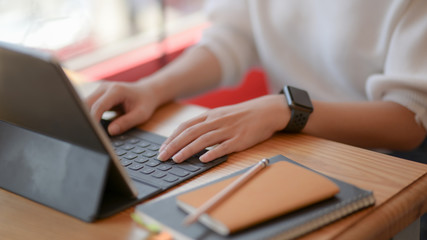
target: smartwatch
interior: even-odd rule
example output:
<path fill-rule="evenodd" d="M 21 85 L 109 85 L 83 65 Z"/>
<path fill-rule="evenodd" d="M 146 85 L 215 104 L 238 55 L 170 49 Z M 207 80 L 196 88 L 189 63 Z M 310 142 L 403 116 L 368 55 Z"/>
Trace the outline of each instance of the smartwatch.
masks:
<path fill-rule="evenodd" d="M 297 133 L 301 131 L 307 123 L 309 116 L 313 111 L 313 106 L 310 99 L 308 93 L 304 90 L 289 86 L 284 86 L 280 93 L 285 95 L 287 103 L 290 108 L 291 112 L 291 117 L 289 122 L 286 127 L 281 131 L 285 132 L 292 133 Z"/>

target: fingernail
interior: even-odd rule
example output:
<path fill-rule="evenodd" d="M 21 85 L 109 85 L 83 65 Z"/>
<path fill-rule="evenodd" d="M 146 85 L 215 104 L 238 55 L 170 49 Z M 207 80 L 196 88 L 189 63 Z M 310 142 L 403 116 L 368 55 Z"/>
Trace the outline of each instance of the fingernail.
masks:
<path fill-rule="evenodd" d="M 179 153 L 175 154 L 172 158 L 174 162 L 179 163 L 183 161 L 182 157 L 182 153 L 181 152 L 177 152 Z"/>
<path fill-rule="evenodd" d="M 166 159 L 166 153 L 163 151 L 159 151 L 159 153 L 157 157 L 157 159 L 161 161 L 165 161 Z"/>
<path fill-rule="evenodd" d="M 199 160 L 204 163 L 206 163 L 207 162 L 205 158 L 206 158 L 205 154 L 206 155 L 206 153 L 204 154 L 199 157 Z"/>
<path fill-rule="evenodd" d="M 109 129 L 110 136 L 111 135 L 116 135 L 120 133 L 120 127 L 116 124 L 110 124 Z"/>

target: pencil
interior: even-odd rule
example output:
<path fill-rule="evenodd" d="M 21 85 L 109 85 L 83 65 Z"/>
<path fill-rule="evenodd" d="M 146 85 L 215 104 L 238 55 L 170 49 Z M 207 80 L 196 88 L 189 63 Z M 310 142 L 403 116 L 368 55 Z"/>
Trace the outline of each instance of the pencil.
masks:
<path fill-rule="evenodd" d="M 198 218 L 230 194 L 231 194 L 250 179 L 252 177 L 261 170 L 265 168 L 269 163 L 269 159 L 264 158 L 260 161 L 238 178 L 225 188 L 223 189 L 203 204 L 194 212 L 185 218 L 183 222 L 184 225 L 187 226 L 193 223 L 198 220 Z"/>

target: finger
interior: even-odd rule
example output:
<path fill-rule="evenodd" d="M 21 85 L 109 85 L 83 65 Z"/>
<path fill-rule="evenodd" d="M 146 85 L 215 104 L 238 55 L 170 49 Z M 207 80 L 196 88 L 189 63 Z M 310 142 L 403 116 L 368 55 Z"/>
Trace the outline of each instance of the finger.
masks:
<path fill-rule="evenodd" d="M 113 121 L 109 124 L 108 129 L 109 134 L 113 136 L 116 135 L 120 134 L 142 123 L 147 120 L 146 113 L 145 115 L 143 111 L 138 110 L 134 110 L 118 117 Z"/>
<path fill-rule="evenodd" d="M 90 109 L 95 102 L 99 99 L 99 97 L 103 95 L 106 89 L 104 84 L 101 84 L 96 90 L 87 97 L 86 96 L 85 102 L 89 108 Z"/>
<path fill-rule="evenodd" d="M 233 145 L 233 140 L 229 139 L 231 140 L 224 141 L 220 144 L 216 146 L 202 155 L 199 159 L 202 162 L 206 163 L 221 157 L 225 155 L 229 154 L 235 151 L 232 147 L 234 144 Z"/>
<path fill-rule="evenodd" d="M 100 120 L 104 112 L 112 109 L 118 105 L 123 101 L 123 96 L 119 95 L 116 91 L 108 90 L 102 94 L 92 106 L 91 111 L 92 116 L 94 116 L 96 120 Z"/>
<path fill-rule="evenodd" d="M 192 156 L 201 151 L 207 147 L 215 145 L 215 144 L 223 142 L 227 137 L 219 131 L 215 130 L 213 130 L 205 133 L 180 149 L 172 158 L 175 162 L 179 163 L 182 162 Z"/>
<path fill-rule="evenodd" d="M 205 121 L 206 117 L 204 114 L 197 117 L 191 119 L 179 125 L 169 137 L 164 141 L 159 150 L 159 152 L 160 152 L 164 151 L 165 147 L 178 136 L 184 131 L 190 127 Z"/>
<path fill-rule="evenodd" d="M 203 134 L 206 133 L 206 130 L 202 130 L 202 128 L 198 127 L 191 127 L 186 129 L 181 133 L 175 137 L 173 138 L 168 138 L 167 141 L 168 141 L 164 147 L 160 152 L 158 156 L 159 160 L 166 160 L 170 158 L 174 155 L 185 146 Z"/>
<path fill-rule="evenodd" d="M 174 155 L 180 150 L 191 142 L 198 138 L 202 135 L 212 130 L 214 130 L 203 122 L 202 122 L 194 124 L 196 125 L 184 129 L 184 131 L 179 130 L 179 135 L 172 137 L 168 138 L 166 143 L 162 146 L 164 146 L 160 152 L 158 156 L 158 160 L 166 160 L 170 158 Z M 195 123 L 194 121 L 191 123 Z"/>

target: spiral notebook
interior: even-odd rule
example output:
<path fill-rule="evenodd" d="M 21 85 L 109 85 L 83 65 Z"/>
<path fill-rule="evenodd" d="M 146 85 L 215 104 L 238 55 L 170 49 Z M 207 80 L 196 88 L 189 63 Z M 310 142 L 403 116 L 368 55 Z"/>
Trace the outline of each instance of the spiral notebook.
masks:
<path fill-rule="evenodd" d="M 339 188 L 339 192 L 331 197 L 327 197 L 323 200 L 319 200 L 297 209 L 293 211 L 282 212 L 275 217 L 265 219 L 239 231 L 232 232 L 228 235 L 222 235 L 203 223 L 198 222 L 186 227 L 182 224 L 183 219 L 188 215 L 188 208 L 185 212 L 177 203 L 177 199 L 196 190 L 193 189 L 181 194 L 150 202 L 137 206 L 136 212 L 145 222 L 158 224 L 165 230 L 169 232 L 177 239 L 290 239 L 295 238 L 310 232 L 359 210 L 374 204 L 375 200 L 373 193 L 350 184 L 330 177 L 314 171 L 281 155 L 270 158 L 272 164 L 283 161 L 307 169 L 313 173 L 326 178 L 335 184 Z M 199 187 L 196 189 L 202 189 L 244 172 L 244 170 L 237 173 Z M 266 188 L 273 188 L 279 190 L 287 183 L 279 182 L 271 182 Z"/>

